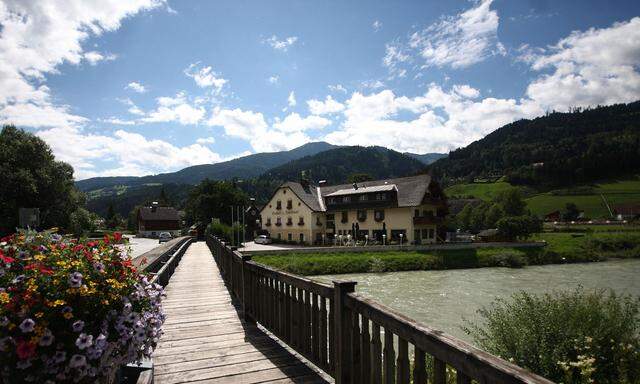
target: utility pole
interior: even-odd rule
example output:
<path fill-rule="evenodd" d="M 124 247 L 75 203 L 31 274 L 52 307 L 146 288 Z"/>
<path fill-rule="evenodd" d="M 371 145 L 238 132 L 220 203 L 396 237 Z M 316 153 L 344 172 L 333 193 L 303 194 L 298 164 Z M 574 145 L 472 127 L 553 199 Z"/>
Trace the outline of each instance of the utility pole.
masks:
<path fill-rule="evenodd" d="M 231 243 L 232 241 L 232 246 L 234 245 L 235 235 L 233 233 L 233 229 L 234 213 L 233 204 L 231 207 L 231 220 L 232 236 Z"/>
<path fill-rule="evenodd" d="M 245 207 L 243 204 L 242 211 L 242 241 L 241 246 L 244 246 L 245 238 Z"/>

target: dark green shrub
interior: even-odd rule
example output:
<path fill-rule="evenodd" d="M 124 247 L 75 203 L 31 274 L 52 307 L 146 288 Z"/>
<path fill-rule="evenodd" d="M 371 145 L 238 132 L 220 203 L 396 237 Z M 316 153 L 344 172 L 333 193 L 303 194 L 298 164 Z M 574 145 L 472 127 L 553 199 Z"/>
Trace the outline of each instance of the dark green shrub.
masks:
<path fill-rule="evenodd" d="M 468 323 L 464 330 L 474 338 L 479 347 L 557 382 L 568 383 L 636 383 L 640 381 L 640 299 L 629 296 L 619 296 L 611 291 L 589 291 L 579 288 L 573 291 L 559 292 L 539 296 L 521 292 L 513 295 L 510 300 L 497 300 L 489 307 L 477 311 L 483 319 L 482 324 Z"/>

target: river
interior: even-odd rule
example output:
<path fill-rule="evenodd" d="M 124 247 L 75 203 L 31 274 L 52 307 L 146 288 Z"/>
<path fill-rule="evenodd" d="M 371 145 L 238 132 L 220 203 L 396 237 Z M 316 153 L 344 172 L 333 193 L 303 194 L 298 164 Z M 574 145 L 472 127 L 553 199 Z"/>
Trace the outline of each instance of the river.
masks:
<path fill-rule="evenodd" d="M 357 281 L 356 292 L 369 297 L 433 328 L 441 330 L 472 343 L 472 340 L 461 329 L 465 319 L 478 322 L 477 309 L 488 305 L 497 298 L 508 298 L 512 293 L 522 290 L 537 294 L 567 289 L 573 289 L 581 285 L 586 289 L 613 289 L 617 292 L 640 296 L 640 260 L 618 260 L 596 263 L 532 266 L 519 269 L 501 268 L 488 268 L 433 271 L 421 271 L 314 276 L 314 279 L 329 282 L 336 279 Z"/>

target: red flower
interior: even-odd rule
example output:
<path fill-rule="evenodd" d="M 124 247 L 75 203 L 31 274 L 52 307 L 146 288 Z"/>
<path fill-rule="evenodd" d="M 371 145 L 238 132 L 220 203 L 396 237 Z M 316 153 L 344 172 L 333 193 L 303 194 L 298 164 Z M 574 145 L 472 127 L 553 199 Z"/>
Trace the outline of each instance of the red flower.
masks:
<path fill-rule="evenodd" d="M 11 257 L 5 256 L 3 252 L 0 249 L 0 260 L 7 264 L 10 264 L 15 261 L 15 259 Z"/>
<path fill-rule="evenodd" d="M 35 343 L 27 342 L 23 340 L 22 340 L 18 342 L 17 349 L 17 354 L 20 359 L 27 359 L 31 357 L 35 354 L 36 349 L 36 345 Z"/>
<path fill-rule="evenodd" d="M 119 243 L 122 238 L 122 234 L 118 232 L 115 232 L 114 235 L 114 240 Z"/>
<path fill-rule="evenodd" d="M 104 239 L 103 239 L 105 244 L 109 244 L 110 240 L 109 236 L 110 235 L 106 234 L 104 235 Z"/>
<path fill-rule="evenodd" d="M 77 244 L 79 245 L 74 246 L 72 250 L 74 251 L 72 252 L 78 252 L 84 248 L 85 247 L 81 244 Z"/>
<path fill-rule="evenodd" d="M 13 234 L 0 238 L 0 242 L 11 242 L 13 239 L 15 235 L 16 234 Z"/>
<path fill-rule="evenodd" d="M 50 275 L 54 273 L 53 269 L 50 268 L 45 266 L 40 266 L 40 272 L 44 274 Z"/>

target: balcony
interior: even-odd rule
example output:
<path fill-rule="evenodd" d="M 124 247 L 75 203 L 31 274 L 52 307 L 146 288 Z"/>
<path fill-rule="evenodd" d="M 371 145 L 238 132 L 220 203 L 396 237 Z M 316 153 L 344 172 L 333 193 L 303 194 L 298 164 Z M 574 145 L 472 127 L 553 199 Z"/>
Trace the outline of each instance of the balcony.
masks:
<path fill-rule="evenodd" d="M 413 224 L 416 225 L 430 225 L 441 224 L 443 219 L 441 217 L 433 216 L 414 216 L 413 219 Z"/>
<path fill-rule="evenodd" d="M 298 222 L 299 227 L 300 226 L 304 226 L 305 224 L 303 220 L 302 220 Z"/>

